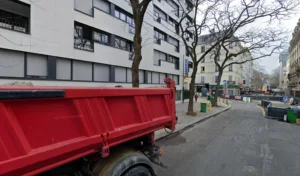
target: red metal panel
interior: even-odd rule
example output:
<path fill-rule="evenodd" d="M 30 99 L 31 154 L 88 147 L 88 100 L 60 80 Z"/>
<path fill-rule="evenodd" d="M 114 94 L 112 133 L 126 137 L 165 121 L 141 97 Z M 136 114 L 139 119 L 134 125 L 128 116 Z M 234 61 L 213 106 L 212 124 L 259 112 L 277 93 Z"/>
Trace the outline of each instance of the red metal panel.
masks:
<path fill-rule="evenodd" d="M 32 99 L 0 100 L 0 175 L 32 175 L 50 169 L 91 153 L 99 151 L 103 145 L 103 140 L 100 135 L 108 134 L 107 145 L 111 147 L 136 138 L 146 135 L 151 135 L 154 131 L 166 127 L 175 128 L 175 101 L 174 94 L 175 86 L 173 81 L 167 80 L 170 83 L 168 88 L 149 89 L 125 88 L 83 88 L 51 87 L 0 87 L 0 90 L 65 90 L 65 97 L 60 98 Z"/>

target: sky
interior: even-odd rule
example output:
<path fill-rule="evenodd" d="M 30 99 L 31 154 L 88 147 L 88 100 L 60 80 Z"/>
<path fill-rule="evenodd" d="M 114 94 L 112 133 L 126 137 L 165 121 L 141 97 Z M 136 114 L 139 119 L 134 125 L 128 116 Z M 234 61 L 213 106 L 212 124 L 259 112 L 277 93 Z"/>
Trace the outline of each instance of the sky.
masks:
<path fill-rule="evenodd" d="M 263 66 L 268 73 L 271 73 L 272 71 L 273 70 L 279 66 L 279 54 L 273 54 L 272 56 L 260 59 L 258 62 Z M 300 18 L 300 11 L 299 13 L 291 15 L 290 18 L 290 19 L 280 22 L 283 24 L 281 24 L 282 26 L 280 27 L 283 27 L 288 30 L 289 30 L 289 35 L 288 33 L 289 38 L 288 40 L 289 42 L 292 37 L 292 34 L 295 27 L 297 23 L 299 18 Z"/>

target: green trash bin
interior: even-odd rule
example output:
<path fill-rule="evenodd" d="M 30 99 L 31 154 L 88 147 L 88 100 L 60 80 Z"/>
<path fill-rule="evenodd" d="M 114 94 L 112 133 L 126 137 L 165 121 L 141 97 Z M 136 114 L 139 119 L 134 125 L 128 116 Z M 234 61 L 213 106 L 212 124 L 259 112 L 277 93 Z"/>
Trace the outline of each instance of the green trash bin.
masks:
<path fill-rule="evenodd" d="M 297 116 L 298 115 L 294 113 L 292 109 L 288 109 L 287 112 L 287 118 L 288 122 L 292 123 L 296 123 Z"/>
<path fill-rule="evenodd" d="M 210 98 L 210 103 L 213 104 L 214 98 L 212 95 Z"/>
<path fill-rule="evenodd" d="M 207 107 L 207 104 L 205 103 L 200 103 L 201 110 L 200 111 L 200 112 L 204 112 L 204 114 L 207 110 L 206 111 Z"/>

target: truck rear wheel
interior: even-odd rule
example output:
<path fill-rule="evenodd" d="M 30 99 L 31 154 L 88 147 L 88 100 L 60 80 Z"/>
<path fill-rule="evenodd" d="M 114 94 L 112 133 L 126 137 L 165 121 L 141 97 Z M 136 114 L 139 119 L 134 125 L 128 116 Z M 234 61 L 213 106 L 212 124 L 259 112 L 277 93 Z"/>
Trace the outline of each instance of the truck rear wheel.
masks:
<path fill-rule="evenodd" d="M 152 169 L 152 165 L 150 160 L 144 155 L 138 152 L 137 152 L 130 150 L 126 150 L 120 151 L 120 150 L 114 153 L 113 153 L 108 157 L 97 163 L 93 172 L 95 176 L 154 176 L 154 170 Z"/>
<path fill-rule="evenodd" d="M 122 175 L 123 176 L 152 176 L 152 175 L 149 170 L 149 169 L 143 166 L 137 166 L 132 168 L 131 168 Z"/>

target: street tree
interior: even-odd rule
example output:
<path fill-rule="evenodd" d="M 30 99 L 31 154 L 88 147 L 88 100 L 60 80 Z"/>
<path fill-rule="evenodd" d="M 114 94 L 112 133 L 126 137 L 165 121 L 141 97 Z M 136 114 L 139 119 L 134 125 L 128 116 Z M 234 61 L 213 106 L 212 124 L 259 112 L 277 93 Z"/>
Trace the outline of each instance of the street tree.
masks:
<path fill-rule="evenodd" d="M 189 93 L 189 97 L 187 115 L 196 115 L 193 108 L 193 98 L 195 90 L 195 81 L 199 63 L 204 59 L 206 55 L 210 53 L 214 48 L 218 44 L 210 46 L 200 57 L 197 52 L 197 46 L 199 38 L 205 31 L 206 27 L 207 29 L 208 16 L 213 12 L 211 11 L 221 3 L 220 1 L 206 0 L 195 0 L 191 1 L 179 0 L 180 10 L 179 14 L 179 22 L 180 36 L 186 49 L 186 55 L 191 58 L 193 67 L 192 71 L 191 78 Z"/>
<path fill-rule="evenodd" d="M 252 86 L 256 88 L 257 89 L 263 90 L 262 89 L 263 87 L 266 83 L 269 76 L 268 75 L 266 72 L 265 68 L 264 67 L 260 65 L 258 61 L 255 61 L 253 65 L 253 70 L 252 83 L 251 81 Z"/>
<path fill-rule="evenodd" d="M 250 48 L 256 49 L 258 53 L 265 53 L 254 57 L 258 59 L 267 54 L 258 48 L 264 46 L 262 47 L 272 48 L 271 53 L 275 51 L 279 44 L 275 46 L 272 38 L 278 42 L 277 37 L 271 34 L 279 34 L 280 31 L 260 29 L 254 30 L 254 24 L 260 20 L 267 20 L 268 24 L 276 20 L 279 20 L 286 17 L 296 9 L 299 5 L 299 0 L 288 0 L 284 1 L 274 0 L 226 0 L 222 1 L 208 0 L 193 0 L 192 5 L 195 10 L 190 9 L 183 8 L 180 17 L 179 24 L 181 32 L 181 38 L 193 63 L 193 68 L 191 78 L 189 94 L 188 115 L 194 115 L 193 106 L 193 97 L 195 90 L 195 81 L 199 63 L 207 56 L 219 50 L 225 50 L 226 46 L 234 42 L 238 42 L 241 44 L 246 43 L 251 46 L 244 47 L 243 52 L 235 53 L 227 52 L 226 61 L 250 51 Z M 209 45 L 206 46 L 205 51 L 200 54 L 197 51 L 198 44 L 202 42 L 200 36 L 205 35 L 207 37 L 213 36 L 213 40 L 209 40 Z M 186 36 L 191 33 L 193 34 L 192 42 L 188 41 Z M 224 65 L 218 65 L 222 68 L 226 68 L 229 63 L 224 61 Z M 192 18 L 192 23 L 187 23 L 190 25 L 186 25 L 190 15 Z M 237 41 L 232 41 L 237 39 L 242 36 L 244 38 Z M 268 36 L 268 40 L 264 40 L 263 36 Z M 265 34 L 260 31 L 270 31 Z M 254 36 L 260 36 L 259 39 L 254 38 Z M 241 61 L 233 64 L 242 64 Z M 221 80 L 218 79 L 219 85 Z M 214 60 L 218 60 L 216 56 Z M 252 43 L 250 39 L 254 40 Z"/>
<path fill-rule="evenodd" d="M 270 56 L 284 46 L 285 33 L 282 29 L 274 27 L 275 23 L 278 23 L 288 15 L 293 12 L 294 8 L 299 6 L 299 1 L 289 0 L 291 1 L 265 0 L 258 1 L 256 0 L 248 0 L 250 1 L 242 0 L 241 1 L 235 0 L 227 0 L 222 2 L 221 6 L 213 9 L 214 13 L 207 17 L 212 20 L 207 26 L 210 32 L 208 38 L 211 40 L 210 45 L 216 45 L 212 53 L 214 55 L 213 59 L 219 71 L 217 80 L 216 93 L 215 91 L 213 106 L 217 106 L 217 98 L 222 76 L 225 68 L 243 64 L 247 62 L 256 60 Z M 258 23 L 261 25 L 254 25 Z"/>
<path fill-rule="evenodd" d="M 143 24 L 144 16 L 151 0 L 130 0 L 130 3 L 132 8 L 134 24 L 135 24 L 134 44 L 134 52 L 132 65 L 131 70 L 132 68 L 132 87 L 139 87 L 139 66 L 142 60 L 142 28 Z"/>
<path fill-rule="evenodd" d="M 272 72 L 269 78 L 270 83 L 270 87 L 273 88 L 279 88 L 280 82 L 280 68 L 278 67 L 273 70 L 272 71 Z"/>

